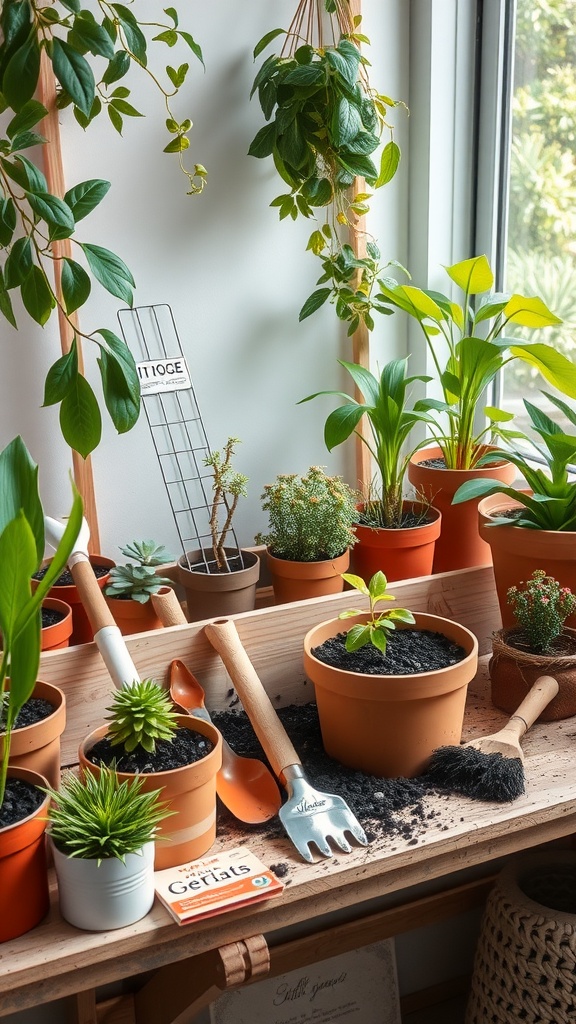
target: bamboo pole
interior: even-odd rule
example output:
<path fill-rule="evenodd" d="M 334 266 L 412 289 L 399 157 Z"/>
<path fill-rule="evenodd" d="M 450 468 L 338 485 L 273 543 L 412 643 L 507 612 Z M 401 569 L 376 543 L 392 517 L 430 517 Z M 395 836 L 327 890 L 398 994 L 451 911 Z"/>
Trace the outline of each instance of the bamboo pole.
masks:
<path fill-rule="evenodd" d="M 39 99 L 49 112 L 42 123 L 42 131 L 48 141 L 43 148 L 44 171 L 50 193 L 62 198 L 66 190 L 63 166 L 58 111 L 56 104 L 56 86 L 51 64 L 43 52 L 42 57 L 38 91 Z M 100 544 L 93 476 L 91 457 L 84 459 L 76 451 L 72 450 L 73 475 L 75 483 L 82 497 L 84 506 L 84 514 L 90 529 L 89 552 L 99 554 Z M 55 293 L 62 302 L 61 277 L 61 259 L 72 256 L 72 246 L 69 238 L 53 241 Z M 77 312 L 70 314 L 70 323 L 65 316 L 63 310 L 59 305 L 58 314 L 61 348 L 63 355 L 69 351 L 72 343 L 74 330 L 79 328 Z M 78 348 L 79 370 L 83 369 L 81 345 L 78 337 Z"/>

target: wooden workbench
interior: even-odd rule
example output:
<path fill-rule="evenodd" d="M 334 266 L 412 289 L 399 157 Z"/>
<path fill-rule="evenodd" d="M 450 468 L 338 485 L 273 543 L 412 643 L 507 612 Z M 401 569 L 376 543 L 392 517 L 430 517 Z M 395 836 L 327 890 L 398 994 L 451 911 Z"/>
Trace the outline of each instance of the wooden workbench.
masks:
<path fill-rule="evenodd" d="M 509 806 L 442 796 L 426 798 L 435 814 L 414 845 L 398 837 L 377 839 L 369 846 L 306 865 L 286 837 L 271 838 L 238 826 L 218 838 L 217 847 L 246 844 L 268 864 L 286 864 L 285 890 L 280 898 L 185 927 L 178 927 L 158 901 L 147 917 L 130 927 L 106 933 L 85 933 L 60 920 L 56 888 L 52 881 L 52 908 L 44 923 L 21 938 L 0 945 L 0 1015 L 74 994 L 78 1024 L 135 1021 L 139 1024 L 184 1024 L 224 988 L 280 973 L 449 916 L 483 902 L 489 885 L 490 863 L 499 857 L 576 833 L 576 719 L 536 725 L 525 739 L 527 793 Z M 491 633 L 500 625 L 491 569 L 486 567 L 396 584 L 391 589 L 403 606 L 455 618 L 477 633 L 482 654 L 480 671 L 468 691 L 465 737 L 494 732 L 506 718 L 490 704 L 486 669 Z M 350 593 L 236 616 L 236 624 L 242 640 L 270 696 L 279 704 L 301 703 L 314 698 L 302 670 L 302 640 L 308 628 L 350 606 Z M 62 687 L 67 694 L 68 722 L 63 739 L 62 765 L 75 765 L 78 742 L 103 719 L 112 687 L 94 644 L 43 655 L 41 677 Z M 169 661 L 180 656 L 204 683 L 209 709 L 228 708 L 230 683 L 220 661 L 204 637 L 201 622 L 128 638 L 128 648 L 142 678 L 149 676 L 165 681 Z M 133 995 L 96 1007 L 96 987 L 140 974 L 143 986 Z M 485 877 L 463 882 L 458 873 L 475 865 L 486 865 Z M 339 924 L 332 928 L 330 916 L 339 911 Z"/>

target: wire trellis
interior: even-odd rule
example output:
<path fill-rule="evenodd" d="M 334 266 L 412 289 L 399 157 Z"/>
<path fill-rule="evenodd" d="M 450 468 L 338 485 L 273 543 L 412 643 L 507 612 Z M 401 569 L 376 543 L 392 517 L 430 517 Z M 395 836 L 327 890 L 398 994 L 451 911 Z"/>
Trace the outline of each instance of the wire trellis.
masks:
<path fill-rule="evenodd" d="M 168 303 L 119 310 L 118 317 L 122 334 L 137 363 L 141 386 L 142 402 L 180 541 L 189 568 L 200 565 L 207 573 L 217 571 L 217 564 L 213 554 L 210 516 L 213 503 L 212 491 L 213 471 L 203 463 L 211 450 L 172 311 Z M 238 561 L 235 566 L 245 567 L 233 526 L 230 530 L 231 548 Z M 223 495 L 218 512 L 225 516 L 229 510 L 227 500 Z"/>

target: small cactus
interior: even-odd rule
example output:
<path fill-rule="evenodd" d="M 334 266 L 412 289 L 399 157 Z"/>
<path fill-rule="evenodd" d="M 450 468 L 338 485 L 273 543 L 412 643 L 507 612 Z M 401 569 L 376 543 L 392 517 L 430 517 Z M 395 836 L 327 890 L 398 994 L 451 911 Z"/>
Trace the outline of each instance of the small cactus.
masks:
<path fill-rule="evenodd" d="M 108 729 L 108 737 L 112 746 L 122 745 L 125 752 L 129 753 L 140 747 L 149 753 L 155 753 L 157 740 L 173 741 L 177 726 L 177 715 L 172 706 L 168 692 L 152 680 L 147 679 L 122 688 L 116 692 L 111 706 L 106 709 L 111 713 L 106 720 L 109 724 Z"/>

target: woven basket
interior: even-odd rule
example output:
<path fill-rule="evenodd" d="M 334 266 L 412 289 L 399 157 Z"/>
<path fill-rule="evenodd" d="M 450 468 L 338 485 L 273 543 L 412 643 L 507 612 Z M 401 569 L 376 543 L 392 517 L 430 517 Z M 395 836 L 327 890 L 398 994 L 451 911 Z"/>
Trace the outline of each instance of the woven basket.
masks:
<path fill-rule="evenodd" d="M 576 853 L 565 851 L 541 851 L 523 855 L 509 864 L 499 876 L 488 899 L 477 949 L 465 1024 L 566 1024 L 576 1020 Z"/>

